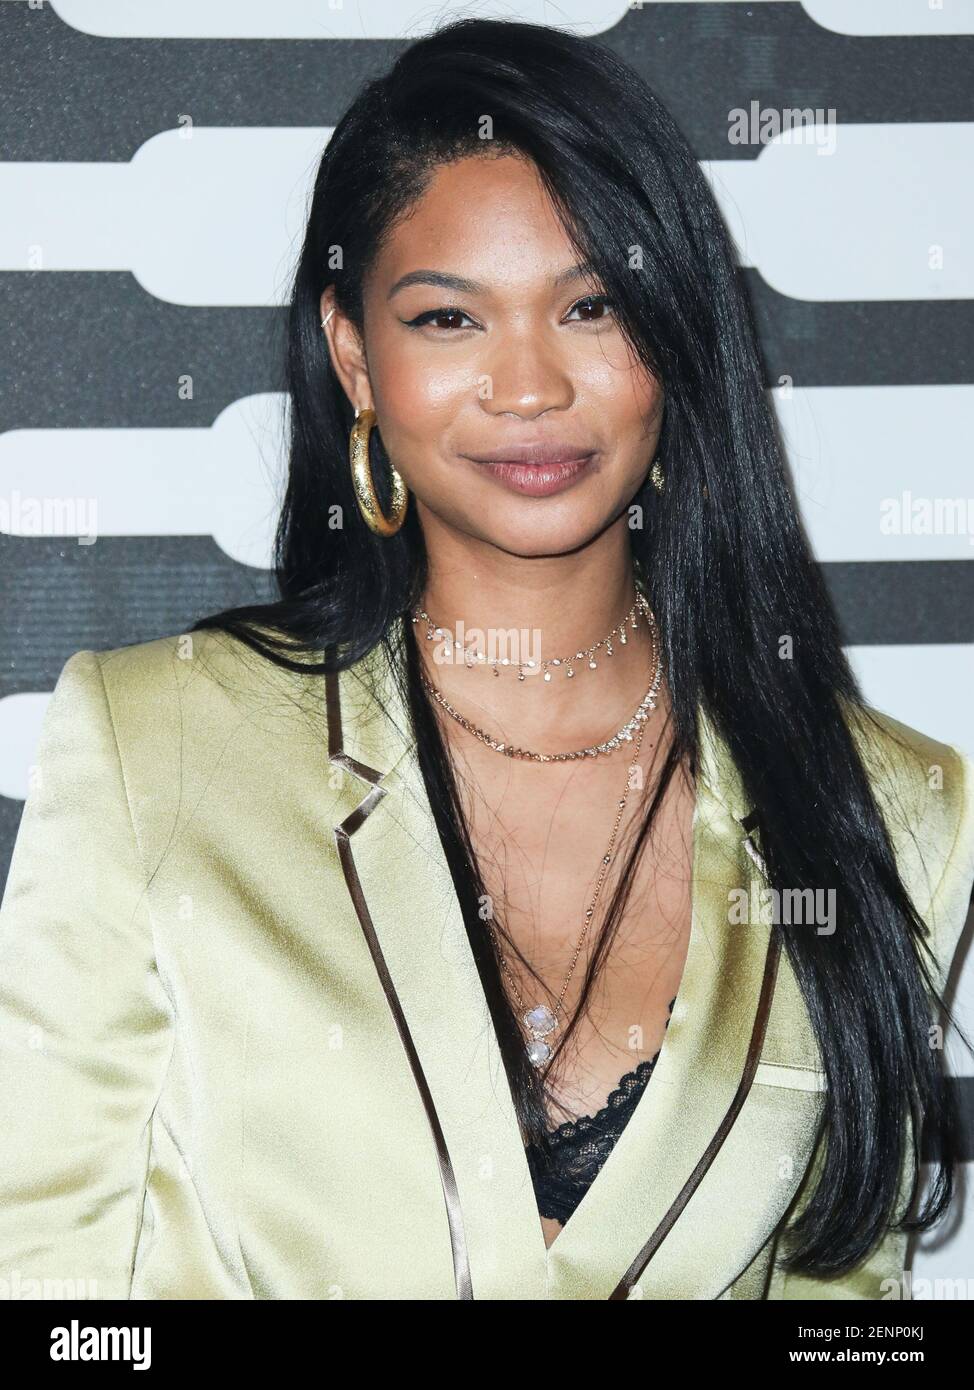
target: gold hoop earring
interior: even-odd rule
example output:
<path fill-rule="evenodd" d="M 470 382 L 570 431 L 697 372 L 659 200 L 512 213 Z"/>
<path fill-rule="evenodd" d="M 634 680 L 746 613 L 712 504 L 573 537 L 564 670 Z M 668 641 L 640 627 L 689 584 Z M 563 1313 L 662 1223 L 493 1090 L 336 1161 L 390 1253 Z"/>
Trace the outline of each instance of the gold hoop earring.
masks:
<path fill-rule="evenodd" d="M 394 535 L 401 527 L 406 514 L 409 493 L 402 478 L 390 461 L 392 488 L 392 512 L 388 518 L 383 512 L 374 485 L 370 466 L 369 445 L 371 431 L 377 421 L 375 411 L 371 408 L 356 412 L 356 418 L 350 434 L 349 453 L 354 491 L 362 517 L 373 532 L 386 537 Z"/>
<path fill-rule="evenodd" d="M 664 469 L 657 458 L 653 463 L 650 473 L 651 480 L 657 491 L 662 492 L 664 487 L 665 479 Z"/>

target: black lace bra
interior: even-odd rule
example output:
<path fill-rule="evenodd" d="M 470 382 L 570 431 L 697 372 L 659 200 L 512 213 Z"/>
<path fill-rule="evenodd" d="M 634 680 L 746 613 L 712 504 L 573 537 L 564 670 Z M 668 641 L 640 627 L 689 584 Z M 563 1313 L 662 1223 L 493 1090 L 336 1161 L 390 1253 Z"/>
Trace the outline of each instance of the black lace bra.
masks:
<path fill-rule="evenodd" d="M 540 1216 L 566 1223 L 604 1164 L 635 1109 L 649 1080 L 659 1056 L 659 1051 L 652 1058 L 639 1063 L 635 1069 L 625 1074 L 602 1108 L 594 1114 L 567 1121 L 549 1132 L 550 1157 L 533 1141 L 525 1147 Z M 672 1013 L 675 999 L 670 1001 L 668 1014 Z"/>

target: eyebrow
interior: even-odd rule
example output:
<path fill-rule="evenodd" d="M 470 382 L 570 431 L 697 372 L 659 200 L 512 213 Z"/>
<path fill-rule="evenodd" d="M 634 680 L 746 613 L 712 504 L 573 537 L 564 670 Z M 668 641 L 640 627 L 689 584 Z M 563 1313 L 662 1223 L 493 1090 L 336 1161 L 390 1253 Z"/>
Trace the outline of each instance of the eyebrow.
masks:
<path fill-rule="evenodd" d="M 459 276 L 427 269 L 422 269 L 409 272 L 398 279 L 391 288 L 386 299 L 391 300 L 397 293 L 410 286 L 418 284 L 430 285 L 464 294 L 478 294 L 487 292 L 487 287 L 479 282 L 473 281 Z M 563 270 L 553 277 L 552 284 L 557 288 L 576 279 L 585 278 L 594 274 L 594 267 L 588 263 L 578 263 Z"/>

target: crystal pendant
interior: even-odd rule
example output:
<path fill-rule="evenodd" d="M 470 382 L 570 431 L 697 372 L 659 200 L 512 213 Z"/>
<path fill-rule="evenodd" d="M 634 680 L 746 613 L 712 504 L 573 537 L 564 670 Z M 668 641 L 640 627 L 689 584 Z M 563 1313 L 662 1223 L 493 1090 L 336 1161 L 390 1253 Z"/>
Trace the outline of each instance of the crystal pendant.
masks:
<path fill-rule="evenodd" d="M 533 1034 L 543 1037 L 551 1033 L 556 1028 L 556 1020 L 552 1010 L 545 1005 L 538 1005 L 527 1011 L 523 1016 L 524 1023 Z"/>
<path fill-rule="evenodd" d="M 552 1048 L 544 1041 L 545 1037 L 554 1031 L 557 1026 L 557 1021 L 551 1009 L 542 1004 L 533 1007 L 523 1014 L 523 1022 L 533 1036 L 527 1045 L 527 1054 L 532 1065 L 539 1068 L 553 1056 Z"/>

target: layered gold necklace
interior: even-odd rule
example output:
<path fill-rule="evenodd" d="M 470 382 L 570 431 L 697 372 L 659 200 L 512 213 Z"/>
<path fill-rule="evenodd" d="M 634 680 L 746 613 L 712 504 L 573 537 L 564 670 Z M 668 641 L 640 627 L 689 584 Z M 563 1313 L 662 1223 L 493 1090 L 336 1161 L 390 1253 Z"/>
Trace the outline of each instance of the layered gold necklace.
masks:
<path fill-rule="evenodd" d="M 593 646 L 577 653 L 575 660 L 580 661 L 587 656 L 594 669 L 594 653 L 604 645 L 612 655 L 611 639 L 621 633 L 621 641 L 626 642 L 626 630 L 635 630 L 640 612 L 647 620 L 653 644 L 653 677 L 649 688 L 631 719 L 610 738 L 585 748 L 566 752 L 539 752 L 522 748 L 495 738 L 459 712 L 421 671 L 421 680 L 427 694 L 459 725 L 486 746 L 504 756 L 537 762 L 559 762 L 608 754 L 628 743 L 634 745 L 632 763 L 626 769 L 625 785 L 619 799 L 609 842 L 601 861 L 594 894 L 584 916 L 581 932 L 562 988 L 553 1008 L 544 1003 L 526 1004 L 510 969 L 492 924 L 488 923 L 502 969 L 510 982 L 528 1038 L 526 1049 L 531 1064 L 540 1069 L 553 1057 L 553 1049 L 548 1040 L 557 1029 L 566 994 L 592 921 L 613 856 L 619 831 L 631 788 L 631 767 L 638 766 L 646 722 L 655 709 L 662 678 L 662 662 L 657 623 L 647 600 L 640 592 L 633 607 L 620 624 Z M 444 629 L 434 625 L 423 609 L 412 614 L 412 624 L 427 623 L 427 638 L 439 637 L 452 641 Z M 559 658 L 541 663 L 546 680 L 551 679 L 547 666 L 559 666 L 572 659 Z M 523 667 L 534 663 L 513 663 L 520 680 L 525 679 Z M 465 652 L 470 651 L 457 641 L 455 645 Z M 566 673 L 572 676 L 574 667 Z"/>
<path fill-rule="evenodd" d="M 577 750 L 549 753 L 533 751 L 493 737 L 457 710 L 422 671 L 421 680 L 427 692 L 446 713 L 472 735 L 488 747 L 508 757 L 539 762 L 554 762 L 574 760 L 613 752 L 625 742 L 631 742 L 635 733 L 655 709 L 662 678 L 662 660 L 656 620 L 647 600 L 641 593 L 621 626 L 624 630 L 627 621 L 634 630 L 637 625 L 636 612 L 641 610 L 648 624 L 653 646 L 654 672 L 650 686 L 633 715 L 617 732 L 603 742 Z M 431 626 L 429 633 L 450 639 L 445 630 Z M 412 617 L 413 623 L 426 619 L 427 615 L 420 610 Z M 563 659 L 553 659 L 551 664 L 561 664 Z M 604 637 L 597 647 L 609 640 Z M 517 663 L 516 668 L 528 663 Z"/>
<path fill-rule="evenodd" d="M 492 657 L 487 653 L 471 648 L 444 628 L 436 626 L 426 611 L 419 607 L 412 615 L 412 624 L 426 623 L 426 640 L 438 638 L 449 643 L 463 659 L 465 665 L 486 664 L 491 666 L 495 677 L 499 677 L 501 667 L 511 667 L 517 671 L 519 681 L 526 681 L 528 672 L 539 671 L 545 682 L 551 682 L 555 671 L 562 670 L 566 678 L 573 678 L 578 669 L 597 669 L 596 655 L 604 648 L 607 656 L 613 656 L 615 642 L 623 646 L 627 644 L 629 631 L 638 628 L 637 613 L 652 616 L 645 596 L 638 592 L 636 600 L 621 622 L 590 647 L 565 656 L 540 660 L 528 659 L 522 662 L 513 661 L 508 657 Z"/>

